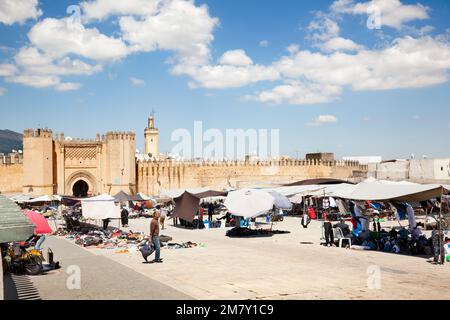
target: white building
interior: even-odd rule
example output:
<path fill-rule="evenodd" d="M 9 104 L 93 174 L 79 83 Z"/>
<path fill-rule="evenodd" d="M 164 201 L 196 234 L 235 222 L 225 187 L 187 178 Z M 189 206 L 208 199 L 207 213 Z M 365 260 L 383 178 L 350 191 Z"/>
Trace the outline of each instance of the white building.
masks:
<path fill-rule="evenodd" d="M 350 156 L 346 157 L 343 157 L 343 160 L 348 161 L 357 161 L 361 164 L 365 165 L 373 163 L 381 163 L 382 161 L 382 157 L 380 156 Z"/>
<path fill-rule="evenodd" d="M 378 163 L 369 164 L 368 173 L 368 177 L 373 177 L 377 179 L 384 180 L 402 181 L 406 180 L 419 183 L 435 183 L 450 184 L 450 158 L 438 158 L 436 159 L 419 159 L 397 160 L 386 161 Z"/>

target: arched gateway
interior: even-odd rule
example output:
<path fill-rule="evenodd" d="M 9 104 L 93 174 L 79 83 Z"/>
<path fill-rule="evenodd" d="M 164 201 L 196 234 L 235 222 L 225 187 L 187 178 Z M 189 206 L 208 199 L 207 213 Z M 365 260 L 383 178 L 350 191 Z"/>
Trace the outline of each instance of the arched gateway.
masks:
<path fill-rule="evenodd" d="M 95 195 L 97 190 L 95 182 L 95 177 L 88 172 L 84 171 L 78 171 L 73 174 L 67 179 L 66 188 L 66 192 L 71 192 L 73 196 L 78 197 L 85 197 Z"/>

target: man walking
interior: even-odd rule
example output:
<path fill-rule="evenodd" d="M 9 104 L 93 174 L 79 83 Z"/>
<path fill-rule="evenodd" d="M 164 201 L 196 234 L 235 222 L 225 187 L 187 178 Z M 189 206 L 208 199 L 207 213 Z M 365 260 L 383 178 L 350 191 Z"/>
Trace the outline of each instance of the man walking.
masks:
<path fill-rule="evenodd" d="M 434 226 L 431 234 L 432 240 L 434 257 L 433 262 L 435 264 L 444 264 L 445 260 L 442 253 L 443 253 L 443 233 L 440 227 L 440 222 L 438 221 L 435 226 Z"/>
<path fill-rule="evenodd" d="M 121 216 L 121 222 L 123 227 L 128 227 L 128 218 L 129 214 L 128 210 L 124 207 L 122 207 Z"/>
<path fill-rule="evenodd" d="M 160 257 L 160 241 L 159 234 L 160 228 L 159 224 L 160 212 L 156 210 L 153 215 L 153 217 L 150 224 L 150 238 L 155 248 L 155 258 L 152 262 L 158 263 L 162 263 L 162 259 Z"/>
<path fill-rule="evenodd" d="M 214 205 L 211 203 L 209 203 L 208 206 L 208 221 L 211 222 L 213 221 L 213 219 Z"/>

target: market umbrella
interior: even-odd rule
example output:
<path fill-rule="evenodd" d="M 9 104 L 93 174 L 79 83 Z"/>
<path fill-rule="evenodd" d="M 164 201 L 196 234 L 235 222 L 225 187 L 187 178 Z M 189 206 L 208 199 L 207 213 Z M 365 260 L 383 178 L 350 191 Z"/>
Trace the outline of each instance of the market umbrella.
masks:
<path fill-rule="evenodd" d="M 229 213 L 246 218 L 251 218 L 256 217 L 265 213 L 272 209 L 275 205 L 276 208 L 291 210 L 292 206 L 291 202 L 286 197 L 275 191 L 262 189 L 243 189 L 236 191 L 230 192 L 225 200 L 224 204 L 228 209 Z"/>
<path fill-rule="evenodd" d="M 41 214 L 31 210 L 27 210 L 26 212 L 25 210 L 25 215 L 28 217 L 29 221 L 35 225 L 34 233 L 37 234 L 51 234 L 53 231 L 49 225 L 45 217 L 41 215 Z"/>

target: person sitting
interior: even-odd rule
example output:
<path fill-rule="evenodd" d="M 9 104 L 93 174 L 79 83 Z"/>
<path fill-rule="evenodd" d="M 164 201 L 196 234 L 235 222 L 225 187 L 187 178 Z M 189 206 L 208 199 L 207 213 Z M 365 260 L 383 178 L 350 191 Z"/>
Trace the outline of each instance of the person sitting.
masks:
<path fill-rule="evenodd" d="M 343 236 L 346 237 L 350 235 L 351 233 L 350 227 L 345 223 L 344 219 L 340 219 L 340 220 L 337 224 L 333 225 L 333 228 L 337 228 L 337 227 L 341 229 L 342 231 Z"/>
<path fill-rule="evenodd" d="M 398 232 L 397 234 L 397 232 L 393 227 L 389 232 L 388 234 L 390 238 L 391 237 L 393 239 L 397 239 Z"/>

